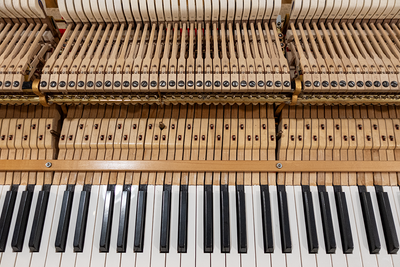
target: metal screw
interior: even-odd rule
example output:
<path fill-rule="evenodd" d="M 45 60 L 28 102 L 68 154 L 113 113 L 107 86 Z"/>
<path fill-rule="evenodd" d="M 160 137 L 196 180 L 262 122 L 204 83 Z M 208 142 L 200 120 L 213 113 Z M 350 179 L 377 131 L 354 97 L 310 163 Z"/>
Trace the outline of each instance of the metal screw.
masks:
<path fill-rule="evenodd" d="M 279 170 L 280 169 L 284 166 L 280 163 L 277 163 L 276 166 Z"/>
<path fill-rule="evenodd" d="M 48 162 L 44 165 L 48 168 L 50 168 L 52 165 L 52 163 L 50 162 Z"/>

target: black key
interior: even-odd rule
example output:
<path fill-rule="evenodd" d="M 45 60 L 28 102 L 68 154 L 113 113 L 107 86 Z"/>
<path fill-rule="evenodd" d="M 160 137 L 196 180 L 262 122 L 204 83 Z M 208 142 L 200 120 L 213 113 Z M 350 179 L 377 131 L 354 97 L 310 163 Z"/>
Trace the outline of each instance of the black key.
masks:
<path fill-rule="evenodd" d="M 117 252 L 124 253 L 126 252 L 127 241 L 127 237 L 129 221 L 130 206 L 131 190 L 131 186 L 129 185 L 125 185 L 122 193 L 120 214 L 118 230 L 117 247 Z"/>
<path fill-rule="evenodd" d="M 378 254 L 380 250 L 381 246 L 380 242 L 376 223 L 373 209 L 372 204 L 370 193 L 366 191 L 366 186 L 359 186 L 359 193 L 361 204 L 364 222 L 365 227 L 367 235 L 369 249 L 371 254 Z"/>
<path fill-rule="evenodd" d="M 17 195 L 18 189 L 18 185 L 11 185 L 11 190 L 7 191 L 0 219 L 0 252 L 4 252 L 5 250 L 9 232 L 10 228 L 11 221 L 13 213 Z"/>
<path fill-rule="evenodd" d="M 101 234 L 99 247 L 100 252 L 109 252 L 110 239 L 111 235 L 111 230 L 113 213 L 114 205 L 114 201 L 115 185 L 108 185 L 104 205 Z"/>
<path fill-rule="evenodd" d="M 399 249 L 399 242 L 397 236 L 396 228 L 395 228 L 393 216 L 387 192 L 384 192 L 382 186 L 375 186 L 376 195 L 379 207 L 380 215 L 386 243 L 388 252 L 390 254 L 396 254 Z"/>
<path fill-rule="evenodd" d="M 263 233 L 264 249 L 264 253 L 273 253 L 274 249 L 273 242 L 273 235 L 271 217 L 271 212 L 270 201 L 269 190 L 268 185 L 262 185 L 260 186 L 261 194 L 261 211 L 262 215 Z"/>
<path fill-rule="evenodd" d="M 344 254 L 350 254 L 353 252 L 354 246 L 352 237 L 351 224 L 350 226 L 349 216 L 346 199 L 345 193 L 343 192 L 342 191 L 341 186 L 334 186 L 336 206 L 338 217 L 340 232 L 343 250 Z"/>
<path fill-rule="evenodd" d="M 34 185 L 28 185 L 26 191 L 22 192 L 19 209 L 18 211 L 17 218 L 15 226 L 11 245 L 14 252 L 20 252 L 22 251 L 26 230 L 29 214 L 32 201 L 33 193 L 34 189 Z"/>
<path fill-rule="evenodd" d="M 246 222 L 246 216 L 245 203 L 245 199 L 244 186 L 242 185 L 237 185 L 236 188 L 236 203 L 237 221 L 237 225 L 238 247 L 238 253 L 247 253 L 247 243 Z"/>
<path fill-rule="evenodd" d="M 145 227 L 146 206 L 147 192 L 147 185 L 140 185 L 138 195 L 137 210 L 135 226 L 134 247 L 134 252 L 143 252 L 144 235 Z"/>
<path fill-rule="evenodd" d="M 305 220 L 307 235 L 308 247 L 309 253 L 318 253 L 318 241 L 316 227 L 315 222 L 315 218 L 313 206 L 312 196 L 310 191 L 310 187 L 307 185 L 303 185 L 302 187 L 303 205 L 304 210 Z"/>
<path fill-rule="evenodd" d="M 213 251 L 213 196 L 212 185 L 205 185 L 204 188 L 204 242 L 204 252 L 207 253 L 212 253 Z"/>
<path fill-rule="evenodd" d="M 230 223 L 229 218 L 229 196 L 228 185 L 221 185 L 220 196 L 220 203 L 221 215 L 220 219 L 221 225 L 221 252 L 224 253 L 229 253 L 230 251 Z"/>
<path fill-rule="evenodd" d="M 285 190 L 285 186 L 283 185 L 278 185 L 277 188 L 278 198 L 279 212 L 280 230 L 281 238 L 282 252 L 285 253 L 291 253 L 292 251 L 292 247 L 290 229 L 289 217 L 288 213 L 287 194 Z"/>
<path fill-rule="evenodd" d="M 171 200 L 171 185 L 164 185 L 164 188 L 162 197 L 162 201 L 161 222 L 161 226 L 160 247 L 160 253 L 168 253 L 169 251 L 170 229 L 170 222 Z"/>
<path fill-rule="evenodd" d="M 188 185 L 180 185 L 179 207 L 179 211 L 178 232 L 178 252 L 181 253 L 186 253 L 187 251 L 187 236 L 188 214 Z"/>
<path fill-rule="evenodd" d="M 335 253 L 336 249 L 336 243 L 334 234 L 334 230 L 333 226 L 332 217 L 330 206 L 329 198 L 328 194 L 324 185 L 320 185 L 319 187 L 318 185 L 320 207 L 322 220 L 322 221 L 324 236 L 326 252 L 329 254 L 331 254 Z"/>
<path fill-rule="evenodd" d="M 87 184 L 89 185 L 84 185 L 83 191 L 81 191 L 80 200 L 78 210 L 76 225 L 73 244 L 74 248 L 74 252 L 83 252 L 84 244 L 84 240 L 86 231 L 87 221 L 88 211 L 90 199 L 91 185 Z"/>
<path fill-rule="evenodd" d="M 44 185 L 42 191 L 39 192 L 36 206 L 34 218 L 30 236 L 29 243 L 29 247 L 31 252 L 38 252 L 40 247 L 41 240 L 44 224 L 45 217 L 46 215 L 50 190 L 51 185 Z"/>
<path fill-rule="evenodd" d="M 72 204 L 74 191 L 74 185 L 68 185 L 66 191 L 64 192 L 62 205 L 61 208 L 59 221 L 58 225 L 56 238 L 55 243 L 56 251 L 59 252 L 64 252 L 65 250 L 66 243 L 69 226 L 69 224 L 71 213 Z"/>

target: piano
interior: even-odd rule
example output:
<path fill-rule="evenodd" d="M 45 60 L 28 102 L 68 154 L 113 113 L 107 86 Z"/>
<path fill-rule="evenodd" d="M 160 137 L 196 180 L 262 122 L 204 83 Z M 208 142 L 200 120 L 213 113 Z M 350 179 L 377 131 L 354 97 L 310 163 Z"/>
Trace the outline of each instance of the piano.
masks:
<path fill-rule="evenodd" d="M 392 0 L 336 1 L 224 0 L 119 0 L 59 1 L 0 0 L 0 267 L 62 267 L 133 266 L 139 267 L 216 266 L 239 267 L 327 266 L 392 267 L 400 266 L 400 99 L 398 94 L 400 77 L 400 2 Z M 57 6 L 62 20 L 49 16 L 47 6 Z"/>

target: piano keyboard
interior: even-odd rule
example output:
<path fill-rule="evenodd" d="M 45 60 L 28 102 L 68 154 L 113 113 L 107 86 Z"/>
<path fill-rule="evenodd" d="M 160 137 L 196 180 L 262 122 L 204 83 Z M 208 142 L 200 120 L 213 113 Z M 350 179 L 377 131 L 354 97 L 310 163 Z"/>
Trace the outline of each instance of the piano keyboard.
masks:
<path fill-rule="evenodd" d="M 71 165 L 71 171 L 38 173 L 2 172 L 0 230 L 1 266 L 93 266 L 106 265 L 133 266 L 220 265 L 235 266 L 245 265 L 298 266 L 320 265 L 333 266 L 375 266 L 386 264 L 397 267 L 399 246 L 400 206 L 398 173 L 331 173 L 186 172 L 79 172 Z M 399 108 L 392 106 L 347 107 L 341 106 L 301 106 L 284 108 L 276 128 L 273 105 L 177 105 L 173 106 L 141 105 L 82 105 L 69 107 L 60 132 L 57 125 L 58 112 L 54 108 L 2 106 L 1 141 L 1 159 L 21 156 L 41 159 L 39 155 L 51 160 L 58 146 L 58 160 L 211 160 L 216 161 L 239 160 L 330 160 L 340 161 L 349 160 L 397 160 L 399 136 Z M 52 145 L 44 148 L 42 144 L 48 142 Z M 52 141 L 59 135 L 57 145 Z"/>
<path fill-rule="evenodd" d="M 201 0 L 124 0 L 56 1 L 66 28 L 60 39 L 55 20 L 47 16 L 45 1 L 0 0 L 0 206 L 0 267 L 71 267 L 126 266 L 147 267 L 206 266 L 249 267 L 271 266 L 400 267 L 399 244 L 400 222 L 400 177 L 396 163 L 400 158 L 400 111 L 397 92 L 400 79 L 400 2 L 392 0 L 368 1 L 327 1 L 294 0 L 289 14 L 283 19 L 281 1 Z M 158 166 L 178 162 L 198 169 L 165 170 Z M 140 168 L 140 162 L 154 169 L 115 169 L 117 162 Z M 254 170 L 250 162 L 275 166 L 267 171 Z M 311 171 L 300 164 L 310 166 L 311 162 L 332 168 Z M 228 166 L 240 165 L 235 169 L 215 170 L 215 163 Z M 104 170 L 82 166 L 81 164 L 104 164 Z M 342 166 L 350 162 L 354 165 L 354 170 Z M 289 164 L 296 165 L 293 172 L 285 168 Z"/>

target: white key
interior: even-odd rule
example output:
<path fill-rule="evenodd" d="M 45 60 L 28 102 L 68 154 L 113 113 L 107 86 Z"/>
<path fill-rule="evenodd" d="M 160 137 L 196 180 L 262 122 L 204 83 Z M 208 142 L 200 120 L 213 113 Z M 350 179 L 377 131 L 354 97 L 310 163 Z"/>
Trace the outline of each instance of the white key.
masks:
<path fill-rule="evenodd" d="M 255 261 L 256 259 L 254 243 L 254 237 L 253 206 L 252 191 L 252 187 L 250 186 L 244 186 L 245 194 L 246 216 L 247 238 L 247 253 L 242 253 L 241 256 L 241 260 L 242 266 L 247 266 L 249 267 L 256 266 L 256 262 Z"/>
<path fill-rule="evenodd" d="M 316 253 L 317 265 L 320 266 L 332 266 L 332 263 L 330 255 L 326 253 L 326 249 L 324 241 L 324 237 L 323 226 L 320 207 L 318 192 L 318 190 L 317 186 L 310 186 L 310 190 L 312 194 L 314 210 L 316 226 L 317 233 L 319 245 L 319 249 L 317 255 Z"/>
<path fill-rule="evenodd" d="M 172 185 L 171 196 L 171 214 L 170 221 L 171 219 L 170 226 L 170 246 L 169 253 L 166 254 L 166 267 L 175 267 L 180 266 L 180 253 L 177 252 L 178 246 L 178 232 L 179 210 L 179 195 L 180 189 L 178 185 Z"/>
<path fill-rule="evenodd" d="M 220 186 L 213 186 L 213 232 L 214 246 L 213 253 L 211 253 L 211 266 L 225 266 L 225 254 L 221 253 L 221 231 L 220 218 L 221 214 L 220 207 Z"/>
<path fill-rule="evenodd" d="M 286 264 L 286 258 L 284 253 L 282 253 L 281 237 L 280 230 L 279 212 L 278 203 L 277 187 L 274 185 L 270 185 L 269 188 L 270 201 L 271 211 L 271 218 L 273 234 L 274 247 L 274 251 L 271 255 L 271 265 L 274 266 L 285 266 Z"/>
<path fill-rule="evenodd" d="M 33 253 L 31 262 L 30 267 L 44 267 L 46 259 L 47 252 L 50 244 L 50 235 L 54 218 L 57 199 L 59 185 L 52 185 L 50 190 L 47 209 L 44 224 L 41 243 L 40 248 L 38 253 Z"/>
<path fill-rule="evenodd" d="M 358 238 L 355 234 L 357 229 L 351 229 L 352 234 L 353 238 L 353 242 L 354 246 L 353 253 L 345 255 L 343 253 L 343 249 L 341 241 L 340 230 L 335 197 L 334 190 L 333 186 L 327 186 L 326 191 L 328 192 L 331 211 L 334 232 L 336 244 L 336 250 L 334 254 L 331 254 L 332 261 L 332 265 L 336 267 L 337 266 L 346 266 L 348 261 L 348 266 L 362 267 L 361 257 L 358 245 Z M 349 201 L 352 201 L 346 196 L 347 207 L 349 207 Z M 345 261 L 347 256 L 347 262 Z"/>
<path fill-rule="evenodd" d="M 393 266 L 391 257 L 388 253 L 385 241 L 383 229 L 377 199 L 375 189 L 373 186 L 367 186 L 367 191 L 370 192 L 375 219 L 378 231 L 378 233 L 381 245 L 381 249 L 379 253 L 379 254 L 376 255 L 378 261 L 378 265 L 381 266 L 389 267 Z"/>
<path fill-rule="evenodd" d="M 11 221 L 10 228 L 6 245 L 5 250 L 3 253 L 0 266 L 3 267 L 7 267 L 14 266 L 16 254 L 18 253 L 13 252 L 11 245 L 13 235 L 20 203 L 22 192 L 26 190 L 26 186 L 21 186 L 21 184 L 18 188 L 18 192 Z"/>
<path fill-rule="evenodd" d="M 72 203 L 70 219 L 69 225 L 66 245 L 64 254 L 63 252 L 62 254 L 60 267 L 69 267 L 74 265 L 75 263 L 76 258 L 76 254 L 74 251 L 73 243 L 74 239 L 76 224 L 79 206 L 80 197 L 83 186 L 81 185 L 76 185 L 74 189 L 73 201 Z"/>
<path fill-rule="evenodd" d="M 143 252 L 141 253 L 137 253 L 136 260 L 136 265 L 142 267 L 149 267 L 151 262 L 152 235 L 153 217 L 154 200 L 154 196 L 155 186 L 153 185 L 148 185 L 147 188 L 147 197 L 145 224 L 144 242 L 143 247 Z"/>
<path fill-rule="evenodd" d="M 253 188 L 253 198 L 254 228 L 255 246 L 256 258 L 257 266 L 267 266 L 265 267 L 271 266 L 271 254 L 267 253 L 264 253 L 263 227 L 262 220 L 262 212 L 261 199 L 260 186 L 256 184 Z M 249 212 L 245 211 L 247 212 L 246 216 L 249 216 Z"/>
<path fill-rule="evenodd" d="M 357 186 L 350 186 L 350 189 L 353 209 L 351 210 L 349 205 L 350 201 L 348 202 L 348 206 L 350 218 L 350 221 L 355 220 L 356 226 L 351 225 L 352 231 L 356 228 L 358 235 L 361 255 L 364 267 L 370 267 L 377 266 L 377 260 L 375 255 L 370 254 L 368 244 L 365 227 L 364 225 L 361 205 L 358 188 Z M 343 191 L 348 188 L 343 186 Z"/>
<path fill-rule="evenodd" d="M 204 186 L 202 185 L 198 185 L 197 188 L 197 212 L 196 229 L 197 227 L 196 234 L 196 266 L 204 266 L 202 267 L 210 266 L 210 253 L 204 253 L 204 233 L 203 229 L 204 225 Z"/>
<path fill-rule="evenodd" d="M 93 240 L 92 249 L 92 253 L 91 257 L 90 266 L 93 267 L 104 266 L 105 264 L 105 258 L 106 254 L 100 252 L 100 243 L 102 224 L 102 219 L 104 208 L 105 198 L 107 189 L 107 185 L 100 185 L 99 196 L 97 206 L 97 210 L 94 236 Z M 76 266 L 79 267 L 81 266 Z"/>
<path fill-rule="evenodd" d="M 181 266 L 195 266 L 196 262 L 196 248 L 197 244 L 196 239 L 196 221 L 197 223 L 196 217 L 197 197 L 196 186 L 188 186 L 188 211 L 187 246 L 187 253 L 181 253 Z"/>
<path fill-rule="evenodd" d="M 399 213 L 400 215 L 400 210 L 397 208 L 400 208 L 399 203 L 400 205 L 400 194 L 399 187 L 397 186 L 384 186 L 384 191 L 388 193 L 388 196 L 393 216 L 395 226 L 396 230 L 397 236 L 399 236 L 400 230 L 400 218 Z M 400 266 L 400 255 L 398 251 L 396 254 L 392 254 L 393 265 L 396 266 Z"/>
<path fill-rule="evenodd" d="M 238 252 L 237 231 L 237 227 L 236 204 L 236 187 L 232 185 L 228 185 L 229 195 L 229 203 L 230 237 L 230 253 L 226 253 L 226 265 L 230 267 L 239 267 L 240 265 L 240 256 Z"/>
<path fill-rule="evenodd" d="M 99 191 L 101 186 L 97 185 L 91 185 L 89 204 L 88 209 L 88 213 L 86 229 L 84 243 L 84 248 L 82 253 L 77 253 L 76 262 L 75 267 L 89 267 L 91 258 L 93 243 L 95 228 L 96 219 L 97 211 L 97 207 L 99 196 Z"/>
<path fill-rule="evenodd" d="M 114 200 L 114 205 L 112 223 L 109 251 L 106 255 L 106 266 L 114 266 L 118 263 L 120 262 L 120 258 L 121 254 L 117 252 L 117 241 L 118 235 L 119 217 L 120 213 L 121 201 L 123 186 L 121 185 L 116 185 L 115 187 Z"/>
<path fill-rule="evenodd" d="M 134 235 L 136 216 L 137 201 L 138 191 L 138 185 L 132 185 L 131 190 L 131 195 L 129 216 L 128 231 L 127 241 L 126 252 L 121 254 L 121 267 L 133 267 L 135 266 L 136 258 L 136 254 L 134 251 Z"/>
<path fill-rule="evenodd" d="M 297 224 L 298 226 L 300 247 L 301 259 L 303 266 L 316 266 L 316 259 L 314 254 L 310 254 L 308 249 L 307 236 L 304 211 L 303 205 L 302 188 L 301 186 L 294 186 L 295 200 L 296 198 Z M 289 199 L 289 195 L 288 193 L 288 197 Z"/>
<path fill-rule="evenodd" d="M 292 253 L 286 253 L 287 266 L 299 266 L 301 261 L 300 252 L 299 235 L 299 231 L 297 223 L 299 219 L 296 215 L 297 214 L 296 209 L 296 204 L 302 206 L 302 202 L 296 202 L 295 197 L 295 186 L 286 186 L 287 197 L 288 211 L 290 226 L 292 246 Z M 301 186 L 300 189 L 301 191 Z M 308 254 L 308 249 L 307 252 Z"/>
<path fill-rule="evenodd" d="M 155 194 L 153 222 L 152 244 L 151 255 L 151 265 L 155 267 L 162 266 L 164 266 L 165 262 L 165 253 L 160 253 L 160 236 L 161 222 L 162 202 L 163 186 L 161 185 L 156 185 L 155 188 Z"/>
<path fill-rule="evenodd" d="M 50 238 L 45 265 L 46 267 L 59 266 L 60 262 L 61 254 L 56 252 L 55 243 L 57 232 L 60 214 L 63 198 L 64 193 L 66 189 L 66 185 L 60 185 L 58 188 L 56 205 L 55 208 L 55 212 L 53 216 L 53 222 L 52 224 Z"/>
<path fill-rule="evenodd" d="M 31 205 L 29 213 L 28 221 L 25 234 L 22 252 L 17 253 L 16 252 L 17 256 L 15 264 L 16 267 L 26 267 L 30 265 L 32 252 L 31 254 L 29 247 L 29 243 L 30 235 L 34 218 L 37 200 L 38 199 L 38 195 L 42 188 L 42 186 L 37 185 L 34 189 Z"/>

